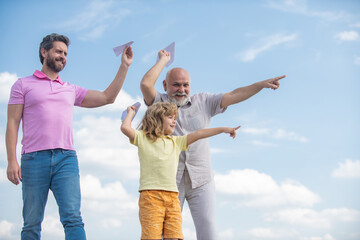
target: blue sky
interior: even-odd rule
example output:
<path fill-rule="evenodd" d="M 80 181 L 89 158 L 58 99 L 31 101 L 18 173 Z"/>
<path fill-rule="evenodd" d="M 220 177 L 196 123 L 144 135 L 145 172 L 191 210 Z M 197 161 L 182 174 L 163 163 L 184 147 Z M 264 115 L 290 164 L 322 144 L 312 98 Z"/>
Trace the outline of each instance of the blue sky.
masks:
<path fill-rule="evenodd" d="M 133 40 L 134 60 L 118 99 L 113 105 L 97 109 L 74 109 L 74 139 L 80 162 L 82 195 L 82 212 L 88 239 L 139 239 L 140 231 L 137 208 L 139 167 L 136 150 L 119 131 L 120 117 L 125 107 L 136 101 L 142 101 L 139 83 L 146 71 L 155 63 L 157 52 L 172 42 L 176 43 L 175 60 L 170 67 L 184 67 L 191 75 L 191 92 L 225 92 L 265 79 L 286 74 L 278 91 L 265 89 L 253 98 L 228 108 L 226 112 L 213 118 L 211 126 L 242 126 L 235 141 L 224 134 L 211 138 L 212 159 L 217 189 L 217 222 L 219 239 L 244 239 L 351 240 L 360 239 L 360 110 L 360 2 L 356 0 L 334 1 L 317 0 L 241 1 L 95 1 L 15 1 L 5 0 L 0 3 L 1 56 L 0 61 L 0 186 L 0 239 L 18 239 L 22 224 L 21 209 L 21 186 L 12 185 L 6 178 L 7 161 L 5 148 L 6 112 L 10 87 L 17 78 L 30 75 L 41 67 L 38 55 L 38 46 L 44 36 L 53 32 L 68 35 L 71 41 L 67 65 L 60 75 L 62 80 L 91 89 L 104 90 L 115 75 L 121 60 L 114 55 L 111 48 Z M 50 193 L 43 225 L 43 239 L 64 239 L 54 199 Z M 188 207 L 183 212 L 185 239 L 195 239 L 195 232 Z M 159 91 L 163 91 L 161 83 L 168 69 L 164 69 L 156 86 Z M 138 123 L 145 110 L 143 106 L 133 123 Z"/>

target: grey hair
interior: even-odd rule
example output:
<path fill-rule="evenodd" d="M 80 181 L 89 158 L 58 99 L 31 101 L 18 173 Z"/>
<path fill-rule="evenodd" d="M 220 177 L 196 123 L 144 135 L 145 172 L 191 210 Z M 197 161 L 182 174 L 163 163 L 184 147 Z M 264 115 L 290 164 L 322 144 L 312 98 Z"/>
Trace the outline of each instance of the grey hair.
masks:
<path fill-rule="evenodd" d="M 46 50 L 46 51 L 50 50 L 53 46 L 53 42 L 56 41 L 60 41 L 66 44 L 66 46 L 69 46 L 70 42 L 70 41 L 68 37 L 64 35 L 60 35 L 56 33 L 52 33 L 52 34 L 45 36 L 40 44 L 39 51 L 40 62 L 43 64 L 44 58 L 41 53 L 41 50 L 42 48 Z"/>

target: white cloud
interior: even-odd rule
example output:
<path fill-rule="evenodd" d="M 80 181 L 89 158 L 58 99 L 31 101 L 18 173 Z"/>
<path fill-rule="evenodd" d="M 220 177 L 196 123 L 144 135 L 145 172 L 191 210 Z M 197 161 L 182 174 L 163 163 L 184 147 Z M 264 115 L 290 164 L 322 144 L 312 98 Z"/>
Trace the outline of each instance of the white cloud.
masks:
<path fill-rule="evenodd" d="M 322 237 L 309 237 L 301 238 L 301 240 L 334 240 L 336 239 L 329 234 L 326 234 Z"/>
<path fill-rule="evenodd" d="M 184 203 L 183 209 L 182 211 L 183 229 L 183 234 L 185 239 L 194 240 L 196 240 L 196 233 L 194 228 L 193 221 L 190 210 L 187 204 Z"/>
<path fill-rule="evenodd" d="M 53 214 L 55 215 L 46 215 L 42 224 L 42 231 L 45 236 L 43 237 L 48 238 L 64 238 L 65 236 L 63 226 L 61 225 L 59 215 Z"/>
<path fill-rule="evenodd" d="M 168 29 L 171 28 L 172 24 L 173 26 L 175 22 L 175 19 L 167 19 L 167 20 L 164 24 L 155 26 L 154 28 L 151 28 L 152 31 L 144 35 L 145 38 L 149 38 L 150 37 L 162 35 L 167 33 Z"/>
<path fill-rule="evenodd" d="M 226 152 L 226 150 L 225 149 L 215 148 L 210 148 L 210 153 L 213 154 L 217 154 Z"/>
<path fill-rule="evenodd" d="M 103 228 L 107 228 L 111 229 L 114 228 L 118 228 L 122 226 L 123 225 L 121 221 L 117 218 L 106 218 L 101 220 L 100 224 Z"/>
<path fill-rule="evenodd" d="M 298 208 L 300 209 L 288 209 L 282 210 L 276 213 L 271 216 L 266 217 L 265 220 L 269 221 L 273 221 L 277 222 L 278 221 L 285 222 L 289 224 L 299 226 L 303 226 L 317 228 L 329 228 L 331 224 L 329 219 L 314 210 L 310 209 L 304 209 Z"/>
<path fill-rule="evenodd" d="M 128 139 L 120 130 L 121 120 L 108 117 L 99 117 L 91 115 L 86 115 L 80 120 L 76 122 L 75 139 L 76 147 L 80 162 L 83 164 L 88 164 L 96 166 L 97 170 L 104 169 L 108 171 L 114 172 L 125 178 L 135 179 L 139 177 L 139 162 L 137 153 L 137 149 L 135 146 L 131 145 Z"/>
<path fill-rule="evenodd" d="M 270 131 L 270 129 L 266 128 L 245 128 L 240 130 L 243 131 L 241 132 L 248 133 L 257 135 L 268 134 Z"/>
<path fill-rule="evenodd" d="M 267 142 L 266 142 L 258 140 L 253 140 L 251 143 L 258 146 L 267 147 L 274 147 L 278 145 L 273 143 Z"/>
<path fill-rule="evenodd" d="M 308 141 L 308 139 L 292 131 L 287 131 L 283 129 L 279 128 L 278 129 L 260 128 L 242 128 L 241 131 L 248 134 L 257 135 L 259 136 L 264 135 L 268 136 L 274 139 L 286 140 L 291 141 L 301 142 L 304 143 Z M 269 146 L 274 146 L 277 144 L 272 143 L 268 143 L 261 141 L 257 140 L 252 142 L 252 143 L 256 145 Z"/>
<path fill-rule="evenodd" d="M 1 72 L 0 75 L 0 102 L 8 102 L 9 100 L 11 87 L 18 78 L 18 77 L 16 74 L 7 72 Z"/>
<path fill-rule="evenodd" d="M 150 63 L 148 62 L 153 61 L 155 63 L 157 55 L 157 52 L 155 51 L 151 51 L 153 52 L 150 52 L 144 55 L 141 60 L 142 60 L 142 62 L 146 63 Z"/>
<path fill-rule="evenodd" d="M 250 230 L 249 231 L 250 235 L 256 238 L 263 239 L 274 239 L 285 238 L 289 239 L 295 236 L 296 234 L 296 232 L 288 230 L 279 229 L 267 228 L 254 228 Z"/>
<path fill-rule="evenodd" d="M 141 104 L 138 115 L 136 116 L 143 115 L 140 113 L 143 113 L 146 109 L 147 108 L 144 102 L 142 97 L 138 96 L 134 98 L 125 91 L 121 90 L 118 95 L 113 104 L 109 104 L 101 107 L 91 109 L 85 108 L 75 108 L 76 113 L 83 113 L 88 114 L 90 113 L 94 115 L 97 114 L 101 114 L 105 112 L 119 112 L 119 117 L 121 113 L 121 112 L 127 108 L 128 106 L 132 105 L 136 102 L 140 102 Z"/>
<path fill-rule="evenodd" d="M 307 0 L 284 0 L 276 1 L 271 0 L 267 1 L 267 6 L 281 11 L 297 14 L 300 14 L 312 17 L 316 17 L 325 20 L 330 21 L 334 21 L 344 19 L 349 19 L 350 15 L 344 12 L 321 11 L 315 11 L 308 8 L 307 4 Z"/>
<path fill-rule="evenodd" d="M 274 181 L 271 176 L 251 169 L 246 169 L 242 170 L 231 170 L 227 175 L 216 174 L 215 177 L 217 191 L 223 193 L 233 195 L 242 195 L 247 199 L 251 200 L 244 200 L 243 204 L 247 206 L 279 206 L 284 205 L 307 206 L 311 206 L 320 201 L 320 197 L 316 194 L 312 192 L 304 186 L 297 182 L 292 180 L 288 180 L 284 181 L 279 184 Z"/>
<path fill-rule="evenodd" d="M 360 160 L 356 160 L 352 161 L 351 159 L 346 159 L 344 163 L 342 162 L 338 163 L 339 167 L 332 172 L 332 176 L 338 178 L 360 178 Z"/>
<path fill-rule="evenodd" d="M 268 214 L 265 218 L 266 221 L 277 222 L 284 222 L 296 226 L 303 226 L 312 228 L 323 229 L 328 229 L 332 226 L 341 222 L 356 222 L 360 220 L 360 212 L 357 210 L 344 208 L 334 209 L 326 209 L 319 212 L 311 209 L 298 208 L 296 209 L 285 209 L 272 214 Z"/>
<path fill-rule="evenodd" d="M 108 27 L 113 27 L 120 23 L 123 19 L 131 13 L 131 11 L 127 9 L 117 7 L 115 1 L 110 1 L 92 0 L 88 5 L 83 8 L 84 10 L 73 17 L 73 18 L 66 21 L 58 26 L 68 31 L 79 33 L 80 39 L 85 41 L 88 40 L 93 40 L 101 37 Z"/>
<path fill-rule="evenodd" d="M 81 187 L 82 197 L 85 198 L 100 200 L 107 201 L 105 200 L 122 201 L 129 201 L 131 202 L 135 199 L 130 195 L 128 194 L 123 186 L 120 181 L 109 183 L 103 186 L 102 185 L 100 181 L 97 177 L 90 175 L 86 175 L 81 178 Z"/>
<path fill-rule="evenodd" d="M 344 32 L 337 33 L 334 37 L 339 40 L 342 41 L 355 41 L 360 39 L 358 32 L 354 31 L 342 31 Z"/>
<path fill-rule="evenodd" d="M 120 181 L 113 182 L 103 185 L 99 179 L 91 175 L 86 175 L 81 178 L 82 206 L 84 212 L 89 212 L 97 214 L 101 214 L 106 220 L 102 222 L 102 225 L 105 226 L 105 224 L 116 225 L 121 225 L 122 223 L 111 220 L 123 215 L 136 214 L 137 209 L 137 198 L 129 194 L 125 189 Z"/>
<path fill-rule="evenodd" d="M 265 51 L 267 51 L 278 45 L 294 41 L 297 37 L 296 34 L 287 35 L 281 34 L 276 34 L 268 37 L 260 41 L 262 42 L 257 46 L 236 54 L 235 57 L 240 60 L 244 62 L 250 62 L 254 60 L 258 55 Z"/>
<path fill-rule="evenodd" d="M 196 233 L 195 231 L 190 229 L 186 227 L 183 227 L 183 231 L 184 239 L 190 240 L 194 240 L 198 239 L 196 237 Z"/>
<path fill-rule="evenodd" d="M 291 141 L 303 142 L 304 143 L 308 141 L 309 140 L 305 137 L 301 136 L 298 134 L 294 132 L 288 132 L 282 129 L 277 129 L 274 134 L 273 137 L 277 139 L 283 139 Z"/>
<path fill-rule="evenodd" d="M 6 182 L 7 180 L 7 169 L 5 168 L 0 168 L 0 182 Z"/>
<path fill-rule="evenodd" d="M 1 221 L 0 222 L 0 239 L 9 239 L 13 237 L 13 232 L 15 228 L 14 224 L 5 220 Z"/>
<path fill-rule="evenodd" d="M 219 234 L 218 234 L 220 239 L 233 239 L 235 235 L 234 232 L 234 230 L 230 228 L 228 229 L 227 229 L 223 231 L 219 232 Z"/>

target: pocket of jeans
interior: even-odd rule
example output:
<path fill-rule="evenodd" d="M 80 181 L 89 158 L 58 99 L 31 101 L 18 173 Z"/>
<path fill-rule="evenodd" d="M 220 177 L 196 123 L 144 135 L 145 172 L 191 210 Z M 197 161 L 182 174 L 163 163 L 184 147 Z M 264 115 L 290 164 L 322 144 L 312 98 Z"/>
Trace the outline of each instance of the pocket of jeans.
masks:
<path fill-rule="evenodd" d="M 32 153 L 28 153 L 22 154 L 21 159 L 22 161 L 26 161 L 34 159 L 35 155 L 36 157 L 37 152 L 30 152 Z"/>
<path fill-rule="evenodd" d="M 68 156 L 76 156 L 76 151 L 72 150 L 68 150 L 62 149 L 62 153 Z"/>

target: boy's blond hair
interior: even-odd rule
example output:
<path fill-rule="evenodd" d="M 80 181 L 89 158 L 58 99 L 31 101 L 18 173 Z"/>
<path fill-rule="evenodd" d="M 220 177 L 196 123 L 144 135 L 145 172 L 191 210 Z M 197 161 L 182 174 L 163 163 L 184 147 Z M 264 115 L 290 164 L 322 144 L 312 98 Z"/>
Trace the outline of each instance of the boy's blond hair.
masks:
<path fill-rule="evenodd" d="M 163 122 L 163 118 L 169 116 L 173 116 L 177 117 L 177 107 L 174 103 L 162 102 L 158 102 L 148 107 L 148 108 L 141 122 L 140 128 L 145 134 L 148 138 L 154 141 L 156 141 L 156 139 L 164 136 Z"/>

